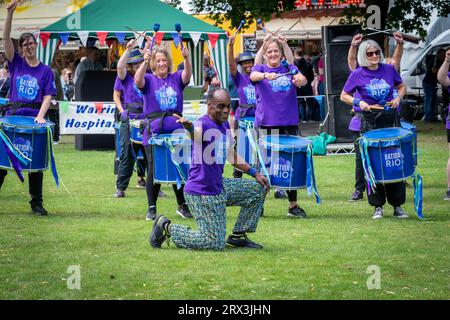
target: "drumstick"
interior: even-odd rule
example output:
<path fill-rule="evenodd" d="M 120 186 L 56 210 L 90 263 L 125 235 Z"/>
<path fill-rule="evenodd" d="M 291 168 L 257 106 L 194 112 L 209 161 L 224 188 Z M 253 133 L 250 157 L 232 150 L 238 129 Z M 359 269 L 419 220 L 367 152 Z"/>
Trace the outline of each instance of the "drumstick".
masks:
<path fill-rule="evenodd" d="M 140 36 L 136 38 L 135 41 L 137 41 L 140 37 L 144 36 L 143 37 L 147 36 L 144 34 L 148 31 L 146 30 L 145 29 L 144 33 L 141 33 L 137 31 L 136 31 L 131 28 L 127 26 L 124 27 L 135 33 L 139 35 Z"/>
<path fill-rule="evenodd" d="M 276 78 L 283 76 L 291 75 L 292 76 L 296 76 L 294 75 L 298 74 L 298 70 L 297 69 L 294 69 L 290 70 L 290 72 L 279 74 L 278 74 Z"/>
<path fill-rule="evenodd" d="M 267 32 L 273 35 L 274 36 L 276 36 L 276 33 L 272 32 L 266 28 L 262 25 L 262 21 L 261 19 L 257 19 L 257 26 L 261 28 L 264 32 Z"/>
<path fill-rule="evenodd" d="M 181 29 L 181 24 L 177 23 L 176 25 L 175 23 L 175 30 L 177 31 L 180 41 L 180 46 L 182 52 L 184 49 L 181 33 L 182 27 Z"/>
<path fill-rule="evenodd" d="M 233 35 L 233 38 L 237 35 L 242 27 L 245 23 L 245 20 L 241 20 L 239 27 L 237 29 Z"/>
<path fill-rule="evenodd" d="M 155 23 L 153 27 L 154 33 L 152 39 L 151 45 L 149 49 L 149 53 L 151 54 L 155 41 L 155 34 L 159 31 L 160 27 L 160 24 L 159 23 Z"/>

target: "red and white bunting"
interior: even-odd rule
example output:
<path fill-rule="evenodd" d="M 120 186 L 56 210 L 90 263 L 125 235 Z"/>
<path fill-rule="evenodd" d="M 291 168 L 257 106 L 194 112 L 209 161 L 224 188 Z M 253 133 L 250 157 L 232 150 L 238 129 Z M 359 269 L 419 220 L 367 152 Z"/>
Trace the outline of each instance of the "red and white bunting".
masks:
<path fill-rule="evenodd" d="M 100 43 L 100 45 L 104 46 L 105 42 L 108 32 L 96 32 L 98 39 Z"/>
<path fill-rule="evenodd" d="M 84 46 L 86 46 L 88 37 L 89 35 L 89 31 L 78 31 L 77 33 L 79 38 L 83 45 Z"/>
<path fill-rule="evenodd" d="M 208 35 L 209 41 L 211 45 L 212 49 L 214 49 L 216 45 L 217 41 L 219 37 L 219 34 L 211 33 L 209 34 Z"/>
<path fill-rule="evenodd" d="M 42 42 L 42 47 L 45 48 L 51 35 L 51 33 L 49 32 L 40 32 L 40 36 L 39 36 Z"/>
<path fill-rule="evenodd" d="M 198 44 L 201 36 L 203 34 L 199 32 L 191 32 L 190 35 L 195 47 L 197 47 Z"/>

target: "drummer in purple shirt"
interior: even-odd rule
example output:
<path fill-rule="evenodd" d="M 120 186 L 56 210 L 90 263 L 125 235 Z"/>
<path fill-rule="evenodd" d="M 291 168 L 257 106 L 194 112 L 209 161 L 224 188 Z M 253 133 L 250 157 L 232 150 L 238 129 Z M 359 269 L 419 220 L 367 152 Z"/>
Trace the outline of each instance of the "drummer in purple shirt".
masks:
<path fill-rule="evenodd" d="M 183 108 L 183 90 L 189 84 L 192 73 L 192 67 L 187 47 L 184 47 L 182 54 L 184 59 L 184 70 L 171 73 L 172 67 L 172 61 L 168 52 L 162 47 L 153 48 L 153 52 L 150 55 L 149 48 L 152 39 L 148 36 L 144 51 L 144 62 L 137 71 L 134 78 L 137 86 L 142 92 L 144 99 L 143 113 L 147 124 L 143 134 L 143 143 L 147 157 L 147 189 L 148 207 L 146 220 L 151 220 L 155 219 L 157 212 L 156 204 L 161 185 L 154 183 L 152 147 L 148 143 L 149 138 L 153 135 L 171 133 L 178 129 L 183 129 L 183 127 L 178 121 L 174 114 L 182 116 Z M 192 218 L 189 208 L 186 203 L 183 192 L 183 186 L 178 190 L 176 185 L 172 185 L 176 196 L 178 205 L 177 214 L 184 218 Z M 150 64 L 153 74 L 147 73 L 147 66 Z"/>
<path fill-rule="evenodd" d="M 450 49 L 446 53 L 445 59 L 438 72 L 437 77 L 442 86 L 447 86 L 450 94 L 450 74 L 449 70 L 450 64 Z M 450 156 L 447 163 L 447 190 L 443 200 L 450 201 Z M 450 150 L 450 103 L 447 109 L 448 112 L 446 120 L 447 138 L 449 148 Z"/>
<path fill-rule="evenodd" d="M 36 54 L 37 42 L 33 34 L 29 33 L 22 34 L 19 39 L 19 45 L 22 55 L 15 51 L 14 45 L 10 36 L 13 14 L 20 0 L 14 0 L 7 5 L 7 11 L 3 33 L 3 42 L 8 63 L 11 79 L 11 83 L 9 103 L 7 106 L 6 115 L 18 115 L 35 117 L 35 122 L 40 123 L 46 123 L 45 116 L 50 105 L 52 95 L 56 95 L 56 88 L 53 73 L 50 68 L 39 61 Z M 49 214 L 43 207 L 43 197 L 42 193 L 43 185 L 43 171 L 29 173 L 29 192 L 31 196 L 30 204 L 33 213 L 40 216 Z M 6 170 L 0 170 L 0 189 L 2 185 L 7 172 Z"/>
<path fill-rule="evenodd" d="M 120 153 L 118 171 L 117 176 L 115 197 L 120 198 L 125 197 L 125 193 L 132 175 L 135 162 L 137 163 L 138 183 L 138 187 L 146 188 L 144 174 L 146 158 L 144 149 L 142 145 L 130 141 L 130 120 L 139 119 L 143 119 L 143 96 L 140 90 L 136 86 L 134 79 L 135 72 L 140 66 L 144 59 L 139 49 L 132 50 L 136 42 L 131 41 L 127 44 L 127 48 L 119 60 L 117 67 L 117 75 L 114 88 L 113 98 L 117 109 L 120 114 Z M 144 157 L 144 163 L 135 159 L 141 150 Z"/>
<path fill-rule="evenodd" d="M 255 86 L 256 100 L 255 127 L 260 129 L 263 134 L 271 135 L 276 133 L 286 135 L 300 135 L 298 126 L 299 120 L 298 106 L 296 95 L 296 87 L 300 87 L 306 84 L 307 80 L 291 62 L 286 67 L 282 62 L 283 55 L 286 57 L 293 55 L 286 41 L 281 41 L 277 38 L 269 38 L 264 43 L 261 49 L 264 56 L 265 64 L 256 64 L 252 69 L 250 77 Z M 306 218 L 306 214 L 304 210 L 297 205 L 297 190 L 291 190 L 287 192 L 289 201 L 288 217 L 297 217 Z M 282 75 L 295 69 L 298 73 L 294 75 Z"/>
<path fill-rule="evenodd" d="M 189 249 L 223 250 L 227 246 L 260 249 L 262 246 L 248 239 L 246 233 L 255 232 L 259 218 L 263 209 L 265 195 L 269 188 L 268 180 L 237 155 L 233 147 L 234 143 L 228 122 L 231 105 L 230 97 L 227 90 L 220 88 L 212 88 L 207 95 L 207 114 L 201 117 L 193 124 L 180 116 L 178 121 L 184 125 L 189 132 L 192 140 L 192 158 L 188 181 L 185 188 L 186 198 L 199 228 L 196 232 L 186 226 L 174 224 L 167 218 L 161 215 L 156 218 L 150 237 L 150 245 L 155 248 L 159 248 L 165 240 L 171 237 L 177 247 Z M 224 164 L 227 159 L 233 166 L 254 177 L 256 181 L 248 179 L 223 179 Z M 226 206 L 241 206 L 241 210 L 231 235 L 226 238 Z"/>
<path fill-rule="evenodd" d="M 365 40 L 359 46 L 357 55 L 358 65 L 361 66 L 351 73 L 341 93 L 341 100 L 355 109 L 361 108 L 363 116 L 362 133 L 375 129 L 399 126 L 400 120 L 398 109 L 402 98 L 406 93 L 406 87 L 397 71 L 393 65 L 380 63 L 384 58 L 380 47 L 377 42 L 370 40 Z M 408 218 L 408 216 L 401 207 L 405 202 L 406 196 L 406 189 L 404 181 L 382 185 L 377 183 L 374 193 L 368 196 L 368 201 L 370 205 L 374 207 L 373 219 L 379 219 L 383 217 L 383 205 L 388 201 L 394 208 L 394 216 L 398 218 Z M 394 99 L 394 89 L 397 89 L 398 93 Z M 359 93 L 360 97 L 355 99 L 354 94 Z"/>

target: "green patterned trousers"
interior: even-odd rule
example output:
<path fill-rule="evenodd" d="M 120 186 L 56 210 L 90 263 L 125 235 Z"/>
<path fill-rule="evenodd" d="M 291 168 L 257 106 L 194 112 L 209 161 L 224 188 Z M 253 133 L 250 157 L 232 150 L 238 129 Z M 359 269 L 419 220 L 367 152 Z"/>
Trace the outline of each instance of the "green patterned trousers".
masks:
<path fill-rule="evenodd" d="M 263 208 L 265 197 L 265 190 L 259 183 L 254 180 L 246 179 L 223 179 L 223 189 L 221 193 L 213 196 L 205 195 L 195 195 L 185 194 L 186 200 L 198 226 L 198 231 L 195 231 L 186 226 L 174 224 L 170 225 L 170 233 L 173 241 L 177 247 L 193 249 L 202 249 L 223 250 L 225 247 L 226 235 L 226 206 L 242 206 L 235 225 L 233 229 L 233 233 L 242 233 L 255 232 Z"/>

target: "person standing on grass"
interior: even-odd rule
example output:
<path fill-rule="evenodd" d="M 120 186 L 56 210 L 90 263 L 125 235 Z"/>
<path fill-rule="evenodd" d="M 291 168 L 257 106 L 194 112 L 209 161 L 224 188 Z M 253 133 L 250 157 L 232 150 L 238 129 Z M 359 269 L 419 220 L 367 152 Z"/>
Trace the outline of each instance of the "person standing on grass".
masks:
<path fill-rule="evenodd" d="M 341 101 L 351 106 L 356 106 L 362 109 L 363 115 L 362 133 L 375 129 L 391 127 L 398 127 L 400 123 L 400 119 L 398 108 L 402 99 L 406 93 L 406 86 L 403 82 L 399 74 L 393 65 L 381 63 L 383 56 L 381 49 L 377 42 L 370 40 L 365 40 L 359 46 L 357 56 L 358 63 L 360 67 L 351 73 L 341 93 Z M 401 207 L 405 202 L 406 198 L 406 190 L 405 181 L 386 184 L 377 183 L 374 192 L 368 196 L 368 201 L 370 205 L 374 207 L 373 219 L 379 219 L 383 217 L 383 205 L 388 201 L 394 208 L 394 217 L 401 218 L 408 218 L 408 216 Z M 383 110 L 371 109 L 371 105 L 379 105 L 388 106 L 390 110 Z M 359 93 L 359 98 L 354 98 L 355 92 Z M 394 99 L 394 88 L 398 93 Z"/>
<path fill-rule="evenodd" d="M 362 120 L 362 111 L 358 106 L 354 106 L 352 110 L 354 114 L 350 122 L 349 129 L 352 133 L 355 150 L 355 190 L 352 194 L 349 200 L 351 202 L 362 200 L 365 189 L 365 182 L 364 171 L 359 148 L 357 141 L 360 135 Z M 348 53 L 347 59 L 349 70 L 353 72 L 358 67 L 357 58 L 357 50 L 363 38 L 363 34 L 358 34 L 353 37 Z M 392 59 L 388 58 L 385 59 L 387 63 L 394 65 L 397 71 L 399 71 L 403 50 L 403 46 L 404 40 L 400 32 L 394 32 L 393 36 L 397 44 L 393 55 Z M 354 98 L 360 98 L 359 93 L 355 91 Z"/>
<path fill-rule="evenodd" d="M 132 175 L 135 163 L 137 163 L 137 169 L 138 179 L 137 186 L 141 188 L 146 188 L 146 184 L 144 175 L 146 159 L 145 151 L 143 145 L 131 142 L 130 139 L 130 120 L 139 119 L 143 119 L 143 96 L 140 90 L 136 86 L 134 80 L 134 76 L 144 59 L 140 50 L 138 49 L 133 50 L 134 46 L 134 41 L 129 41 L 126 49 L 119 61 L 117 65 L 117 76 L 114 88 L 113 98 L 120 115 L 121 122 L 120 129 L 120 154 L 116 186 L 115 197 L 120 198 L 125 197 L 125 193 Z M 144 157 L 144 161 L 137 160 L 137 156 L 141 150 Z"/>
<path fill-rule="evenodd" d="M 196 232 L 186 226 L 174 224 L 167 218 L 162 215 L 157 216 L 149 240 L 152 247 L 159 248 L 165 240 L 171 238 L 177 247 L 191 249 L 223 250 L 225 246 L 260 249 L 262 246 L 248 239 L 247 233 L 256 231 L 259 218 L 263 209 L 265 195 L 269 190 L 269 184 L 267 179 L 237 155 L 234 149 L 234 142 L 230 130 L 228 119 L 231 108 L 231 102 L 228 90 L 221 88 L 212 88 L 207 95 L 207 114 L 201 117 L 193 124 L 184 118 L 178 116 L 178 121 L 189 131 L 192 141 L 192 162 L 189 172 L 189 177 L 185 187 L 186 198 L 199 228 Z M 256 181 L 245 179 L 226 179 L 222 177 L 226 159 L 230 162 L 233 166 L 255 178 Z M 226 238 L 226 206 L 241 206 L 241 210 L 231 235 Z"/>
<path fill-rule="evenodd" d="M 270 135 L 275 133 L 291 135 L 299 135 L 299 114 L 296 93 L 296 87 L 300 87 L 306 84 L 307 80 L 298 70 L 296 66 L 288 62 L 288 69 L 281 63 L 283 55 L 290 61 L 288 57 L 292 57 L 292 53 L 285 39 L 268 37 L 261 48 L 256 58 L 256 62 L 260 61 L 259 56 L 264 55 L 265 64 L 255 64 L 250 75 L 251 80 L 255 86 L 256 98 L 255 126 L 260 133 L 264 132 Z M 292 217 L 307 218 L 306 214 L 304 210 L 297 205 L 297 190 L 291 190 L 287 192 L 289 202 L 288 217 Z M 294 75 L 280 75 L 293 70 L 298 72 Z"/>
<path fill-rule="evenodd" d="M 37 46 L 37 41 L 33 34 L 29 33 L 22 34 L 19 39 L 19 47 L 22 53 L 22 56 L 15 50 L 13 42 L 10 36 L 13 14 L 20 0 L 14 0 L 8 4 L 3 33 L 3 42 L 11 78 L 11 85 L 9 101 L 6 111 L 6 115 L 18 115 L 35 117 L 35 122 L 42 124 L 46 123 L 45 116 L 49 108 L 52 96 L 56 95 L 56 90 L 54 77 L 51 69 L 39 61 L 36 54 Z M 31 196 L 30 202 L 32 213 L 41 216 L 49 214 L 43 207 L 43 171 L 29 173 L 29 192 Z M 0 169 L 0 190 L 8 171 Z"/>
<path fill-rule="evenodd" d="M 144 62 L 137 71 L 134 79 L 137 86 L 142 92 L 144 99 L 144 104 L 143 109 L 146 120 L 146 126 L 143 133 L 143 142 L 147 158 L 147 190 L 148 208 L 146 216 L 146 220 L 152 220 L 156 218 L 157 214 L 156 202 L 162 184 L 154 183 L 153 164 L 152 146 L 148 144 L 149 138 L 153 135 L 171 133 L 176 130 L 184 128 L 181 124 L 177 122 L 177 118 L 172 114 L 177 114 L 181 116 L 183 111 L 183 90 L 189 84 L 192 73 L 192 67 L 189 55 L 189 51 L 185 45 L 182 54 L 184 61 L 184 70 L 171 73 L 172 67 L 172 61 L 169 54 L 165 48 L 158 47 L 150 53 L 149 51 L 151 40 L 148 36 L 144 51 Z M 179 190 L 174 183 L 173 189 L 176 196 L 178 205 L 177 214 L 184 218 L 193 218 L 191 214 L 183 193 L 183 185 Z M 147 73 L 147 66 L 150 64 L 153 74 Z"/>
<path fill-rule="evenodd" d="M 438 80 L 442 86 L 446 86 L 450 94 L 450 74 L 449 70 L 450 64 L 450 49 L 446 51 L 445 58 L 438 72 L 437 76 Z M 447 190 L 443 200 L 450 201 L 450 156 L 447 162 L 447 170 L 446 168 L 447 176 Z M 448 111 L 446 120 L 447 138 L 449 150 L 450 152 L 450 113 Z M 450 103 L 447 107 L 447 110 L 450 111 Z"/>

